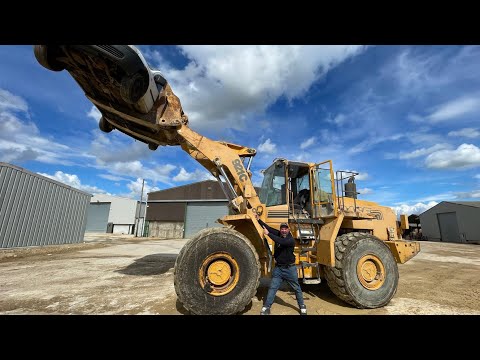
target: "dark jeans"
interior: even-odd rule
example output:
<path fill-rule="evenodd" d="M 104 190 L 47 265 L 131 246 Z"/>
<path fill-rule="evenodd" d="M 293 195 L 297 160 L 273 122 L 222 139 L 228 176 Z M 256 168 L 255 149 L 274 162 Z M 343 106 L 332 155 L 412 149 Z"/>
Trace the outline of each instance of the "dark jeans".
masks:
<path fill-rule="evenodd" d="M 272 276 L 271 282 L 264 305 L 265 307 L 269 307 L 273 304 L 276 293 L 280 286 L 284 280 L 292 287 L 295 293 L 297 302 L 299 306 L 304 305 L 304 301 L 302 291 L 298 280 L 297 269 L 295 265 L 287 267 L 282 267 L 276 266 L 273 271 Z"/>

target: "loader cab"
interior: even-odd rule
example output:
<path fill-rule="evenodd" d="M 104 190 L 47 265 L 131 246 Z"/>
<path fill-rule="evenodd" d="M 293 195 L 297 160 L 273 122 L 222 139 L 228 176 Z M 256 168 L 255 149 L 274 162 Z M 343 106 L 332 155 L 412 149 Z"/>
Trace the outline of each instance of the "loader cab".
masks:
<path fill-rule="evenodd" d="M 286 168 L 285 163 L 280 161 L 276 161 L 269 167 L 263 171 L 264 177 L 259 193 L 260 201 L 268 207 L 283 205 L 287 205 L 286 188 Z"/>
<path fill-rule="evenodd" d="M 259 194 L 260 201 L 270 208 L 269 213 L 275 214 L 279 217 L 312 218 L 318 218 L 335 216 L 336 214 L 332 165 L 330 161 L 317 164 L 290 161 L 283 159 L 276 159 L 270 167 L 263 171 L 264 177 Z"/>

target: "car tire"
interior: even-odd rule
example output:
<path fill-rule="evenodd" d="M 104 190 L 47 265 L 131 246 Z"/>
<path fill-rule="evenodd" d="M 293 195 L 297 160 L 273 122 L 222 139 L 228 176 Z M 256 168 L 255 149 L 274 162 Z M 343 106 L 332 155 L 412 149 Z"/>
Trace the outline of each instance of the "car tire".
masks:
<path fill-rule="evenodd" d="M 34 45 L 34 54 L 38 62 L 44 67 L 49 70 L 54 71 L 61 71 L 65 69 L 64 65 L 57 60 L 56 59 L 56 55 L 58 54 L 58 50 L 54 46 L 40 45 Z"/>
<path fill-rule="evenodd" d="M 110 133 L 114 128 L 103 116 L 100 118 L 99 125 L 100 130 L 106 133 Z"/>
<path fill-rule="evenodd" d="M 126 103 L 131 104 L 135 104 L 140 100 L 147 90 L 149 85 L 148 81 L 148 77 L 141 73 L 137 73 L 132 76 L 124 76 L 121 82 L 120 93 L 122 98 Z"/>

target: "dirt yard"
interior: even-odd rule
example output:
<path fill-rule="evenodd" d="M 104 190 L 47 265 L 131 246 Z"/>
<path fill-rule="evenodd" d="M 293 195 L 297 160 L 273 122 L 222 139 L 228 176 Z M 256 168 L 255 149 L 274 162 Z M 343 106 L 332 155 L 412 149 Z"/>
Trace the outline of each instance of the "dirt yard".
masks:
<path fill-rule="evenodd" d="M 103 234 L 99 236 L 87 236 L 83 244 L 51 246 L 40 248 L 0 250 L 0 314 L 188 314 L 176 298 L 173 283 L 173 270 L 175 259 L 185 240 L 155 240 Z M 385 308 L 370 310 L 356 309 L 338 300 L 330 291 L 326 283 L 302 286 L 309 315 L 358 314 L 366 315 L 373 314 L 480 314 L 480 245 L 421 242 L 422 252 L 405 264 L 399 265 L 400 279 L 397 294 Z M 298 312 L 294 294 L 285 286 L 278 292 L 275 303 L 272 307 L 272 315 L 296 315 Z M 242 314 L 248 315 L 258 315 L 270 281 L 262 278 L 257 294 Z"/>

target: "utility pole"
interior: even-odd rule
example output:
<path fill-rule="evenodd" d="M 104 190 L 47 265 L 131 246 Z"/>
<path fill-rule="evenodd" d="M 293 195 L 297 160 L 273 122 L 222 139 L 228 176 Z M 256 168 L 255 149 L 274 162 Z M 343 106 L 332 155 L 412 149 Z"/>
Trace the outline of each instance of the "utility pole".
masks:
<path fill-rule="evenodd" d="M 139 223 L 141 210 L 143 199 L 143 193 L 145 180 L 143 178 L 142 181 L 142 186 L 140 200 L 140 206 L 139 208 L 137 220 L 136 235 L 135 237 L 138 237 Z M 143 224 L 142 227 L 143 229 Z"/>
<path fill-rule="evenodd" d="M 147 192 L 146 198 L 146 202 L 144 207 L 144 211 L 142 225 L 141 235 L 143 238 L 144 234 L 144 231 L 146 218 L 146 214 L 148 203 L 148 194 Z"/>

